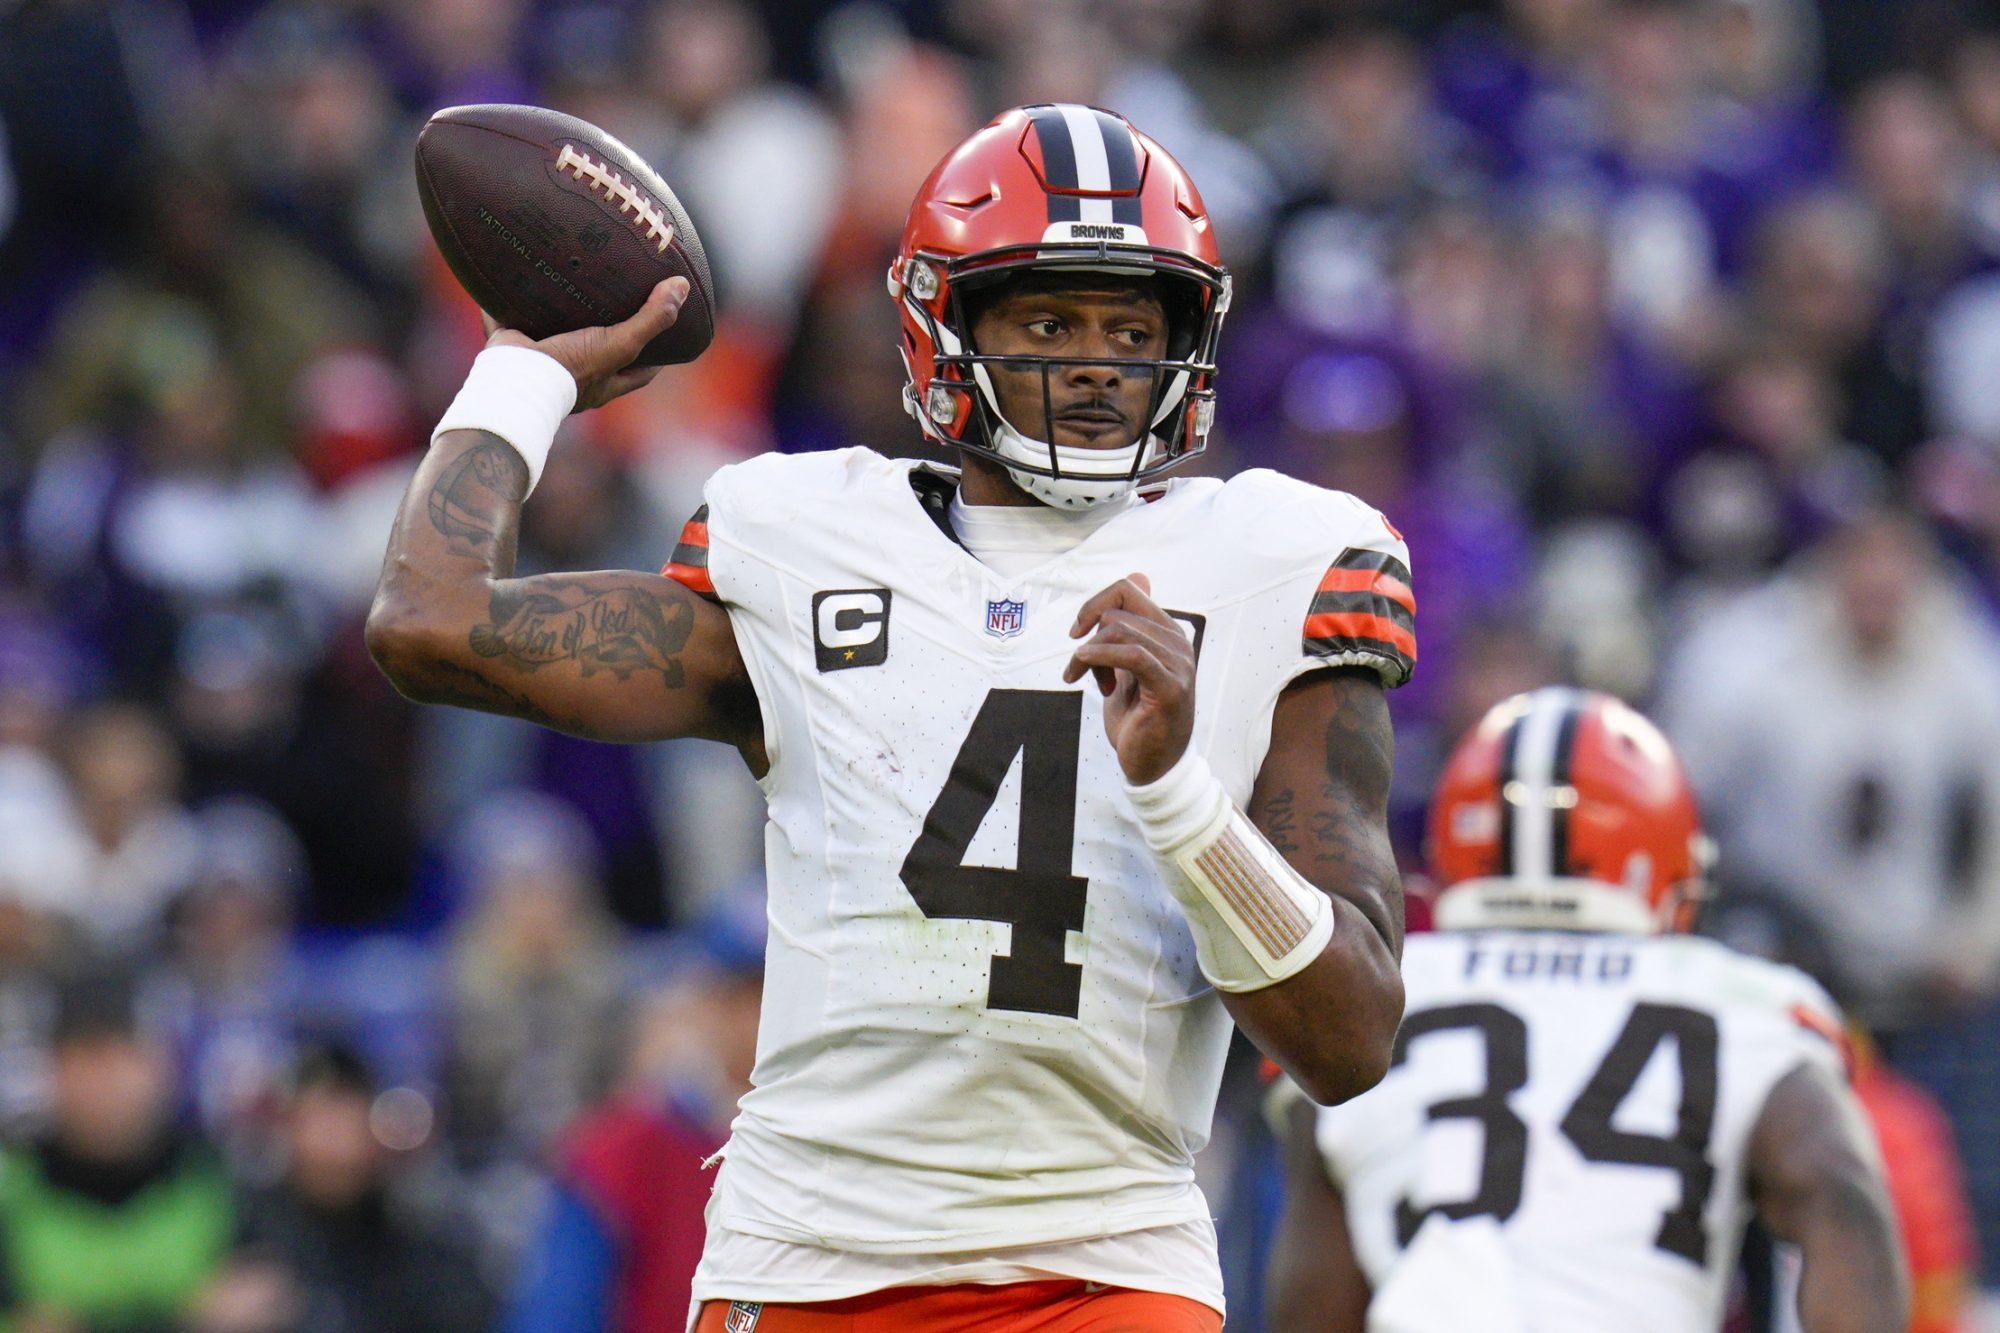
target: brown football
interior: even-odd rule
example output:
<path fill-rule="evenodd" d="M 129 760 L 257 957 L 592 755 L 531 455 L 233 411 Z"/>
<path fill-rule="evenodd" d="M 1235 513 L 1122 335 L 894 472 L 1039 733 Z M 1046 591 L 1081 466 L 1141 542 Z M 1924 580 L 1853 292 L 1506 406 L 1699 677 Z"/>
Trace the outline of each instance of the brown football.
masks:
<path fill-rule="evenodd" d="M 481 308 L 501 323 L 538 339 L 578 328 L 616 323 L 635 313 L 657 282 L 676 275 L 692 284 L 676 323 L 642 350 L 636 365 L 690 362 L 708 346 L 714 334 L 714 290 L 703 247 L 685 210 L 655 172 L 619 140 L 581 119 L 537 106 L 493 104 L 452 107 L 436 112 L 418 136 L 414 162 L 421 201 L 432 235 L 454 274 Z"/>

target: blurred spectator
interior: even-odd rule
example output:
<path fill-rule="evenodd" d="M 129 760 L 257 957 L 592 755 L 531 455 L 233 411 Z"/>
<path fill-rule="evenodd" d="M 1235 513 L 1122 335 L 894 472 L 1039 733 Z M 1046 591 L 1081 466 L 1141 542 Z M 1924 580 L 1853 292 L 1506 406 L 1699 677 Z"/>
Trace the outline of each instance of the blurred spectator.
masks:
<path fill-rule="evenodd" d="M 633 1333 L 678 1325 L 689 1306 L 691 1279 L 703 1245 L 712 1155 L 723 1147 L 738 1100 L 749 1088 L 756 1049 L 764 954 L 764 907 L 760 883 L 755 893 L 736 891 L 720 901 L 688 931 L 697 954 L 681 973 L 640 1004 L 621 1082 L 611 1098 L 569 1129 L 558 1149 L 557 1185 L 526 1261 L 506 1328 L 518 1333 L 588 1328 Z"/>
<path fill-rule="evenodd" d="M 203 1143 L 174 1129 L 173 1059 L 150 1029 L 130 975 L 92 971 L 75 976 L 63 987 L 55 1016 L 51 1055 L 51 1124 L 45 1135 L 0 1157 L 0 1255 L 4 1255 L 4 1315 L 25 1329 L 169 1329 L 194 1307 L 226 1256 L 234 1222 L 228 1180 Z"/>
<path fill-rule="evenodd" d="M 193 878 L 198 841 L 191 821 L 179 805 L 180 761 L 172 738 L 152 714 L 133 705 L 104 705 L 78 717 L 67 746 L 67 768 L 80 813 L 94 843 L 92 865 L 82 894 L 72 913 L 85 926 L 94 947 L 103 953 L 132 955 L 155 941 L 167 905 Z"/>
<path fill-rule="evenodd" d="M 93 686 L 94 664 L 77 651 L 59 620 L 0 607 L 0 747 L 21 746 L 52 755 L 58 750 L 71 710 L 86 697 Z"/>
<path fill-rule="evenodd" d="M 404 147 L 415 127 L 404 120 L 395 102 L 381 60 L 368 48 L 352 17 L 329 5 L 287 3 L 264 7 L 236 34 L 224 64 L 219 121 L 232 175 L 242 183 L 246 206 L 360 287 L 387 322 L 400 327 L 410 314 L 409 274 L 424 239 Z"/>
<path fill-rule="evenodd" d="M 99 275 L 70 301 L 50 340 L 27 434 L 36 443 L 77 424 L 126 424 L 130 398 L 152 392 L 155 409 L 178 408 L 193 426 L 212 432 L 218 414 L 228 422 L 226 439 L 196 439 L 208 464 L 274 450 L 284 442 L 292 379 L 314 354 L 336 343 L 367 336 L 376 316 L 361 294 L 320 258 L 243 212 L 234 180 L 208 160 L 156 162 L 133 206 L 145 223 L 127 263 Z M 215 399 L 167 396 L 168 388 L 188 388 L 196 370 L 204 383 L 214 381 Z"/>
<path fill-rule="evenodd" d="M 1707 615 L 1689 629 L 1672 665 L 1663 708 L 1722 849 L 1729 880 L 1775 893 L 1824 929 L 1837 982 L 1871 1026 L 1892 1031 L 1992 997 L 2000 980 L 2000 844 L 1985 833 L 2000 825 L 2000 640 L 1943 570 L 1926 535 L 1905 517 L 1879 511 L 1849 523 L 1775 581 Z"/>
<path fill-rule="evenodd" d="M 605 1093 L 615 1072 L 622 1007 L 616 931 L 598 895 L 599 854 L 588 827 L 571 807 L 551 797 L 513 790 L 482 801 L 455 835 L 453 859 L 466 896 L 452 933 L 448 966 L 450 1049 L 446 1087 L 459 1147 L 475 1162 L 506 1154 L 534 1159 L 579 1111 Z"/>
<path fill-rule="evenodd" d="M 1920 388 L 1903 356 L 1895 348 L 1886 322 L 1891 282 L 1890 253 L 1879 220 L 1859 201 L 1842 193 L 1807 194 L 1774 209 L 1761 227 L 1748 291 L 1751 323 L 1784 340 L 1834 380 L 1839 392 L 1839 432 L 1893 465 L 1926 431 L 1926 409 Z"/>
<path fill-rule="evenodd" d="M 1925 439 L 1933 425 L 1921 382 L 1927 334 L 1949 292 L 1966 278 L 2000 267 L 2000 223 L 1990 202 L 1982 209 L 1970 144 L 1941 88 L 1917 75 L 1896 75 L 1879 80 L 1861 93 L 1849 115 L 1852 165 L 1858 186 L 1881 220 L 1890 265 L 1883 324 L 1884 350 L 1891 373 L 1884 387 L 1884 406 L 1855 438 L 1896 461 Z M 1888 398 L 1888 389 L 1900 390 L 1900 399 Z"/>
<path fill-rule="evenodd" d="M 1641 514 L 1659 479 L 1694 438 L 1698 413 L 1692 386 L 1678 367 L 1659 354 L 1612 310 L 1604 218 L 1592 207 L 1575 198 L 1551 196 L 1540 199 L 1519 256 L 1521 315 L 1514 352 L 1489 385 L 1492 435 L 1502 473 L 1539 527 L 1578 517 Z"/>
<path fill-rule="evenodd" d="M 47 1044 L 55 1009 L 54 977 L 73 948 L 78 925 L 69 912 L 82 896 L 91 863 L 91 844 L 58 768 L 50 758 L 25 746 L 0 746 L 0 1142 L 18 1142 L 45 1125 L 49 1096 Z"/>
<path fill-rule="evenodd" d="M 128 203 L 148 142 L 129 49 L 107 5 L 10 5 L 0 16 L 0 121 L 9 226 L 0 227 L 0 378 L 31 354 L 43 330 L 69 293 L 110 251 L 122 246 L 141 226 Z"/>
<path fill-rule="evenodd" d="M 1719 370 L 1712 412 L 1724 436 L 1715 446 L 1696 455 L 1672 479 L 1665 513 L 1674 554 L 1704 581 L 1737 588 L 1770 572 L 1787 552 L 1796 550 L 1883 496 L 1888 477 L 1877 459 L 1838 435 L 1838 390 L 1822 366 L 1787 343 L 1770 341 L 1743 346 Z"/>
<path fill-rule="evenodd" d="M 1400 227 L 1430 206 L 1461 192 L 1468 185 L 1453 124 L 1434 111 L 1417 49 L 1389 28 L 1336 31 L 1297 54 L 1289 77 L 1296 95 L 1283 100 L 1284 117 L 1263 139 L 1266 157 L 1278 167 L 1284 200 L 1274 224 L 1269 265 L 1275 295 L 1293 317 L 1320 327 L 1357 333 L 1379 331 L 1394 314 L 1390 277 Z"/>
<path fill-rule="evenodd" d="M 1837 160 L 1837 122 L 1816 81 L 1822 46 L 1819 15 L 1810 0 L 1702 0 L 1698 7 L 1698 59 L 1720 99 L 1712 111 L 1717 123 L 1711 146 L 1730 161 L 1732 171 L 1774 196 L 1832 173 Z"/>
<path fill-rule="evenodd" d="M 1512 181 L 1532 161 L 1547 161 L 1574 150 L 1587 134 L 1587 112 L 1578 84 L 1604 24 L 1607 0 L 1507 0 L 1501 7 L 1505 23 L 1477 11 L 1464 15 L 1448 27 L 1431 49 L 1432 74 L 1443 108 L 1471 131 L 1485 173 L 1502 181 Z"/>
<path fill-rule="evenodd" d="M 336 662 L 318 663 L 313 635 L 288 608 L 259 601 L 215 603 L 187 620 L 178 636 L 167 686 L 172 721 L 182 742 L 192 798 L 247 793 L 270 803 L 303 842 L 310 867 L 299 912 L 306 922 L 351 924 L 383 921 L 404 905 L 415 839 L 398 751 L 384 747 L 368 724 L 368 701 L 341 687 Z"/>
<path fill-rule="evenodd" d="M 526 20 L 530 9 L 529 0 L 415 0 L 388 9 L 398 39 L 385 47 L 396 66 L 405 99 L 427 109 L 464 104 L 531 101 L 532 88 L 524 70 Z"/>
<path fill-rule="evenodd" d="M 246 446 L 241 382 L 216 341 L 216 329 L 194 306 L 170 297 L 134 316 L 132 362 L 118 371 L 120 411 L 50 441 L 29 481 L 22 514 L 32 574 L 62 602 L 127 692 L 157 693 L 178 621 L 206 599 L 294 586 L 308 578 L 317 509 L 298 469 Z"/>
<path fill-rule="evenodd" d="M 182 1073 L 181 1081 L 197 1123 L 239 1165 L 269 1152 L 276 1095 L 290 1062 L 299 1009 L 297 960 L 289 943 L 295 903 L 304 883 L 305 858 L 297 839 L 274 810 L 251 797 L 225 797 L 208 802 L 193 814 L 198 849 L 196 877 L 172 908 L 172 929 L 161 978 Z"/>
<path fill-rule="evenodd" d="M 270 1333 L 477 1333 L 491 1326 L 495 1305 L 462 1234 L 394 1187 L 395 1154 L 382 1138 L 390 1122 L 374 1077 L 359 1055 L 342 1044 L 326 1043 L 308 1048 L 298 1058 L 282 1113 L 285 1154 L 282 1179 L 242 1197 L 237 1247 L 222 1288 L 269 1290 L 288 1317 Z"/>

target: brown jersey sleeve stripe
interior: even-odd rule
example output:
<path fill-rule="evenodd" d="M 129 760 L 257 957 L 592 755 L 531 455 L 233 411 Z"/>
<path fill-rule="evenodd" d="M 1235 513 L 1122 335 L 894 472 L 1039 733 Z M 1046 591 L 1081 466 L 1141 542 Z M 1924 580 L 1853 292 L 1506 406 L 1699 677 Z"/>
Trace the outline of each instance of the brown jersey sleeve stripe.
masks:
<path fill-rule="evenodd" d="M 671 558 L 672 563 L 701 567 L 706 567 L 709 547 L 708 506 L 702 505 L 683 527 L 678 543 Z"/>
<path fill-rule="evenodd" d="M 1409 570 L 1400 559 L 1386 552 L 1363 548 L 1350 548 L 1332 563 L 1330 568 L 1341 570 L 1361 570 L 1378 571 L 1389 575 L 1407 586 L 1414 586 Z"/>
<path fill-rule="evenodd" d="M 1414 638 L 1415 620 L 1413 613 L 1401 603 L 1383 597 L 1372 591 L 1352 592 L 1322 592 L 1315 595 L 1308 612 L 1308 623 L 1318 616 L 1352 614 L 1375 616 L 1389 621 Z"/>

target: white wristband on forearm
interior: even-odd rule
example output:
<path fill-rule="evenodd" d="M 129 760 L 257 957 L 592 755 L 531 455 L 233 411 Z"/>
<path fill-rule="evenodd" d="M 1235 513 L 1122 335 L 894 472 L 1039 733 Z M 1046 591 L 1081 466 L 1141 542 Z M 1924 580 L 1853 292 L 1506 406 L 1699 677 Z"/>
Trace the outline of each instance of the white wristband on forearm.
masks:
<path fill-rule="evenodd" d="M 1202 973 L 1215 988 L 1233 993 L 1260 989 L 1299 973 L 1319 955 L 1334 930 L 1332 901 L 1293 869 L 1231 799 L 1204 759 L 1190 747 L 1170 771 L 1145 787 L 1126 784 L 1126 792 L 1169 886 L 1189 919 Z"/>
<path fill-rule="evenodd" d="M 578 385 L 570 372 L 550 355 L 526 346 L 487 347 L 477 355 L 463 386 L 432 433 L 432 444 L 446 431 L 469 428 L 493 434 L 512 446 L 526 462 L 529 472 L 528 494 L 538 482 L 558 429 L 575 405 Z"/>

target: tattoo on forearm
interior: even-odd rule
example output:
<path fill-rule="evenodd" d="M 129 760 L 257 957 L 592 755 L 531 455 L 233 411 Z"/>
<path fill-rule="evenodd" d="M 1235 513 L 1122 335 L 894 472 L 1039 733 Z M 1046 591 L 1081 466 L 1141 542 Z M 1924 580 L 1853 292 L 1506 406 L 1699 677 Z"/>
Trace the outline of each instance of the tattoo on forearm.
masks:
<path fill-rule="evenodd" d="M 451 543 L 452 554 L 490 560 L 500 540 L 512 506 L 517 509 L 528 482 L 527 464 L 513 448 L 501 440 L 489 437 L 459 456 L 448 465 L 428 495 L 425 506 L 431 526 Z"/>
<path fill-rule="evenodd" d="M 1289 855 L 1299 850 L 1296 834 L 1295 791 L 1288 787 L 1269 798 L 1263 805 L 1260 826 L 1273 847 L 1282 854 Z"/>
<path fill-rule="evenodd" d="M 613 584 L 575 583 L 553 591 L 529 593 L 504 583 L 494 588 L 489 605 L 490 623 L 472 628 L 469 645 L 475 653 L 526 673 L 556 662 L 575 662 L 585 677 L 607 670 L 623 681 L 639 671 L 656 671 L 668 688 L 681 688 L 686 676 L 678 655 L 686 646 L 694 626 L 694 610 L 684 602 L 663 602 L 649 591 Z"/>

